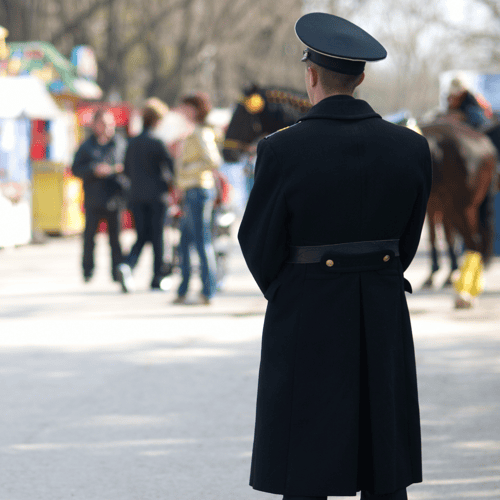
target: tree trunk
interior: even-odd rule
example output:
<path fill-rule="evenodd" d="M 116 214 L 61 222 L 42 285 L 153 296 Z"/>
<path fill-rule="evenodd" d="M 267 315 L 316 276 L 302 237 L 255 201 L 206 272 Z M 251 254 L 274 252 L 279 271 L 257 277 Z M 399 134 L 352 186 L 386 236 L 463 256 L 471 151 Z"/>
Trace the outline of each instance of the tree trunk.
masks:
<path fill-rule="evenodd" d="M 29 18 L 28 8 L 23 0 L 4 0 L 4 7 L 6 14 L 6 27 L 9 31 L 8 41 L 14 42 L 21 41 L 26 41 L 31 39 L 30 27 L 28 22 Z"/>
<path fill-rule="evenodd" d="M 108 16 L 107 43 L 106 58 L 103 64 L 104 74 L 101 83 L 104 90 L 108 95 L 108 97 L 115 96 L 117 92 L 121 98 L 124 94 L 124 82 L 122 70 L 123 68 L 123 62 L 120 56 L 120 7 L 119 0 L 109 0 Z"/>

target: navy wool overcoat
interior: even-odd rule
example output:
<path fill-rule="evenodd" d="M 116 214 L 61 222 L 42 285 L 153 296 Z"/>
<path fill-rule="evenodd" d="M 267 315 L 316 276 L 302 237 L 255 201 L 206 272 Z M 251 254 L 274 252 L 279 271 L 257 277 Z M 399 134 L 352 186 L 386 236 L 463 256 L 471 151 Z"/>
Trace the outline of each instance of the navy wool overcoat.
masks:
<path fill-rule="evenodd" d="M 431 185 L 431 157 L 426 139 L 413 131 L 384 121 L 366 102 L 345 95 L 329 97 L 316 104 L 300 122 L 259 142 L 254 184 L 238 235 L 247 265 L 268 302 L 264 325 L 250 484 L 259 491 L 297 496 L 349 496 L 362 489 L 378 494 L 389 493 L 422 480 L 420 425 L 414 348 L 405 292 L 412 288 L 403 275 L 417 252 Z M 399 238 L 399 256 L 376 267 L 350 267 L 347 272 L 319 263 L 289 263 L 289 247 L 345 243 Z"/>

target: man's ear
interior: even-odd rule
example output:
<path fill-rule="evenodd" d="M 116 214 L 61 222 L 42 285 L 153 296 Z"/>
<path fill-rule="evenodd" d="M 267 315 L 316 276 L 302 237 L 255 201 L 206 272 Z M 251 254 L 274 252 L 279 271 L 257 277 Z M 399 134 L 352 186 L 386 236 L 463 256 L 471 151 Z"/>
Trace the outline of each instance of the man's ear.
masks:
<path fill-rule="evenodd" d="M 312 88 L 316 87 L 319 81 L 319 76 L 318 72 L 315 68 L 310 66 L 308 69 L 309 81 L 311 88 Z"/>

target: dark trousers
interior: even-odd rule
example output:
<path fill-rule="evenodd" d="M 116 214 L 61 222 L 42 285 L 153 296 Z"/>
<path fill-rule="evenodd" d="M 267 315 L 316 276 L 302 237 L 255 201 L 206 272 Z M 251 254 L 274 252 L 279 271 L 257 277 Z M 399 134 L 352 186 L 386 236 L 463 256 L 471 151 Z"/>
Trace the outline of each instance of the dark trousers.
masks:
<path fill-rule="evenodd" d="M 164 248 L 163 230 L 165 221 L 166 209 L 165 204 L 158 201 L 149 203 L 141 202 L 133 202 L 129 204 L 131 210 L 134 218 L 137 235 L 137 239 L 125 261 L 133 270 L 136 265 L 145 243 L 148 241 L 152 242 L 154 257 L 154 270 L 153 268 L 154 277 L 160 277 L 162 272 Z"/>
<path fill-rule="evenodd" d="M 120 211 L 110 211 L 104 208 L 85 207 L 85 225 L 84 236 L 83 259 L 83 270 L 84 276 L 91 276 L 94 269 L 94 259 L 95 235 L 97 231 L 100 220 L 103 219 L 107 220 L 109 239 L 109 243 L 111 248 L 112 272 L 114 277 L 116 268 L 122 262 L 122 253 L 119 240 L 120 222 Z"/>
<path fill-rule="evenodd" d="M 407 492 L 405 487 L 393 493 L 381 495 L 377 495 L 371 494 L 365 491 L 361 491 L 361 500 L 407 500 Z M 327 500 L 327 497 L 316 497 L 302 496 L 298 497 L 285 495 L 282 500 Z"/>

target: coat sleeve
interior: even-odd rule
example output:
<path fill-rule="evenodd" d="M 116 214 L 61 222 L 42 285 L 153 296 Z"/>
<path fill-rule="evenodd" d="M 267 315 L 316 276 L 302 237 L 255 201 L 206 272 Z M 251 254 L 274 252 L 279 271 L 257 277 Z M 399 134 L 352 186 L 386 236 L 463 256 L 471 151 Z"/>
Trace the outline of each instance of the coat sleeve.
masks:
<path fill-rule="evenodd" d="M 160 165 L 161 173 L 162 177 L 169 186 L 172 183 L 174 175 L 174 164 L 172 159 L 163 141 L 159 140 L 159 151 Z"/>
<path fill-rule="evenodd" d="M 92 158 L 85 143 L 80 146 L 80 147 L 75 154 L 72 166 L 72 173 L 77 177 L 84 179 L 96 179 L 94 174 L 94 170 L 96 163 Z"/>
<path fill-rule="evenodd" d="M 404 272 L 409 267 L 417 251 L 426 214 L 427 204 L 430 193 L 432 181 L 432 162 L 428 144 L 426 139 L 422 138 L 424 142 L 421 148 L 420 159 L 421 173 L 417 197 L 412 210 L 411 216 L 400 239 L 400 258 Z M 407 291 L 411 291 L 411 286 L 408 288 Z"/>
<path fill-rule="evenodd" d="M 219 168 L 221 163 L 221 157 L 216 143 L 214 131 L 208 127 L 204 127 L 197 131 L 200 134 L 199 139 L 201 150 L 202 157 L 206 167 L 207 167 L 213 170 Z"/>
<path fill-rule="evenodd" d="M 238 235 L 239 242 L 248 267 L 264 296 L 269 300 L 275 288 L 275 281 L 288 255 L 288 244 L 286 227 L 287 211 L 284 190 L 284 177 L 279 160 L 267 140 L 259 142 L 254 183 L 242 221 Z"/>
<path fill-rule="evenodd" d="M 128 177 L 130 178 L 131 176 L 132 171 L 133 167 L 132 165 L 133 161 L 133 148 L 134 146 L 132 145 L 133 141 L 134 140 L 130 139 L 127 144 L 126 151 L 125 149 L 124 166 L 124 174 Z"/>
<path fill-rule="evenodd" d="M 115 164 L 123 164 L 125 159 L 126 152 L 128 144 L 128 141 L 124 139 L 119 136 L 115 136 L 114 160 Z"/>

